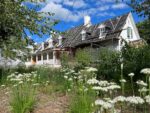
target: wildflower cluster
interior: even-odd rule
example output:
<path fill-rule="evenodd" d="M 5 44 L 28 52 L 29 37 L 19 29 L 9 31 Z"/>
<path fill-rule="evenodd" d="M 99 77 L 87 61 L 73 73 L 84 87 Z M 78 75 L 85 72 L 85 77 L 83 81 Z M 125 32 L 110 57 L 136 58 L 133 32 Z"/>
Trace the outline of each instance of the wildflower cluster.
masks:
<path fill-rule="evenodd" d="M 38 72 L 25 73 L 21 74 L 17 72 L 16 72 L 14 73 L 13 73 L 7 77 L 7 81 L 10 81 L 13 85 L 15 87 L 24 83 L 28 83 L 27 82 L 33 85 L 34 86 L 38 86 L 39 85 L 38 81 L 40 78 L 39 74 L 38 76 L 37 73 Z"/>
<path fill-rule="evenodd" d="M 76 80 L 77 79 L 77 75 L 79 74 L 75 73 L 76 72 L 72 69 L 66 68 L 64 68 L 60 71 L 62 72 L 64 76 L 63 76 L 66 82 L 65 83 L 65 88 L 68 92 L 71 91 L 71 90 L 73 86 L 73 80 Z"/>

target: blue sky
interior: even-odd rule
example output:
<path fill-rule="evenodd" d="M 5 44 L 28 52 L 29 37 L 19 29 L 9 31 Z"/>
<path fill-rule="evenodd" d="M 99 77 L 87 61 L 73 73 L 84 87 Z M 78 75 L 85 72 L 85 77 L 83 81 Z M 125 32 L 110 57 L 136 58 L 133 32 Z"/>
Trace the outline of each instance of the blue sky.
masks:
<path fill-rule="evenodd" d="M 60 31 L 64 31 L 73 27 L 83 24 L 83 19 L 85 15 L 89 15 L 91 18 L 92 24 L 94 24 L 99 23 L 103 21 L 129 12 L 133 10 L 125 3 L 126 2 L 127 2 L 130 0 L 124 0 L 125 2 L 121 2 L 117 3 L 115 1 L 117 0 L 46 0 L 46 2 L 45 3 L 41 3 L 41 7 L 38 11 L 49 12 L 55 13 L 54 18 L 59 19 L 60 21 L 60 23 L 58 25 L 54 26 L 55 29 Z M 31 36 L 29 33 L 28 35 L 33 38 L 35 42 L 40 43 L 50 37 L 45 35 L 41 38 L 39 38 L 39 37 L 35 35 Z M 138 22 L 142 20 L 142 19 L 137 16 L 137 14 L 133 13 L 133 15 L 135 22 Z"/>

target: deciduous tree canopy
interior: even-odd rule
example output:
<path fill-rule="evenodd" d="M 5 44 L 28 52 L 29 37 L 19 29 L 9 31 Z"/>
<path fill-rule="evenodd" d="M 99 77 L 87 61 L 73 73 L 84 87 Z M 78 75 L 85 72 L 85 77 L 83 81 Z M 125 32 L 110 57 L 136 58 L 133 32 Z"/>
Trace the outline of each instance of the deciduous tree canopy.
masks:
<path fill-rule="evenodd" d="M 0 47 L 2 50 L 4 56 L 12 56 L 5 53 L 15 53 L 14 50 L 22 50 L 29 44 L 34 41 L 31 41 L 26 33 L 26 31 L 30 32 L 30 34 L 35 34 L 41 37 L 44 34 L 50 34 L 52 30 L 52 26 L 58 22 L 54 20 L 50 17 L 54 15 L 53 14 L 49 12 L 47 13 L 40 12 L 38 11 L 39 7 L 39 5 L 35 3 L 32 3 L 32 7 L 25 5 L 26 0 L 1 0 L 0 5 Z M 28 1 L 29 3 L 29 0 Z M 44 16 L 45 15 L 47 16 Z"/>

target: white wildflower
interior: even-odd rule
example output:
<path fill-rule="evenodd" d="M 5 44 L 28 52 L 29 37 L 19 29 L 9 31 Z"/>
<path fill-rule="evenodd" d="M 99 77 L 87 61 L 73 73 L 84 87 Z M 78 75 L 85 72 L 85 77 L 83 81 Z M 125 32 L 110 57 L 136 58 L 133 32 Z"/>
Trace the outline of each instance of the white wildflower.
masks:
<path fill-rule="evenodd" d="M 120 82 L 122 83 L 126 83 L 126 80 L 125 79 L 121 79 Z"/>
<path fill-rule="evenodd" d="M 150 95 L 146 95 L 148 96 L 145 96 L 145 99 L 148 104 L 150 104 Z"/>
<path fill-rule="evenodd" d="M 19 81 L 19 84 L 22 84 L 23 82 L 24 81 Z"/>
<path fill-rule="evenodd" d="M 19 85 L 16 84 L 14 85 L 13 86 L 13 87 L 17 87 Z"/>
<path fill-rule="evenodd" d="M 89 79 L 87 82 L 87 84 L 92 85 L 100 83 L 99 82 L 97 79 L 93 78 L 94 79 Z"/>
<path fill-rule="evenodd" d="M 139 80 L 136 82 L 138 85 L 145 86 L 147 86 L 147 83 L 143 82 L 145 81 Z"/>
<path fill-rule="evenodd" d="M 105 87 L 96 86 L 92 87 L 93 90 L 97 90 L 101 91 L 108 92 L 108 89 Z"/>
<path fill-rule="evenodd" d="M 5 87 L 5 85 L 1 85 L 1 87 Z"/>
<path fill-rule="evenodd" d="M 116 83 L 115 82 L 111 82 L 108 84 L 112 85 L 116 85 Z"/>
<path fill-rule="evenodd" d="M 39 86 L 40 84 L 39 83 L 35 83 L 35 84 L 32 85 L 34 86 Z"/>
<path fill-rule="evenodd" d="M 95 68 L 91 67 L 86 67 L 87 70 L 85 71 L 90 72 L 94 72 L 99 71 Z"/>
<path fill-rule="evenodd" d="M 72 81 L 74 79 L 70 78 L 69 77 L 68 81 Z"/>
<path fill-rule="evenodd" d="M 148 91 L 148 89 L 144 87 L 143 87 L 137 91 L 139 91 L 139 92 L 143 93 Z"/>
<path fill-rule="evenodd" d="M 105 109 L 109 109 L 113 107 L 113 105 L 111 103 L 103 101 L 104 100 L 99 99 L 95 101 L 95 105 L 101 106 L 101 107 Z"/>
<path fill-rule="evenodd" d="M 141 97 L 135 96 L 129 96 L 131 97 L 127 97 L 126 100 L 128 102 L 131 104 L 143 104 L 144 102 L 144 101 Z"/>
<path fill-rule="evenodd" d="M 99 86 L 105 86 L 109 85 L 108 81 L 104 81 L 106 80 L 102 81 L 99 81 L 98 85 L 99 83 Z"/>
<path fill-rule="evenodd" d="M 64 76 L 65 79 L 68 79 L 68 76 Z"/>
<path fill-rule="evenodd" d="M 109 90 L 113 90 L 122 88 L 118 85 L 111 85 L 106 88 Z"/>
<path fill-rule="evenodd" d="M 113 99 L 114 104 L 115 103 L 120 102 L 125 102 L 126 101 L 126 97 L 122 96 L 119 96 Z"/>
<path fill-rule="evenodd" d="M 68 92 L 72 91 L 70 90 L 72 89 L 68 89 Z"/>
<path fill-rule="evenodd" d="M 146 69 L 142 69 L 141 72 L 141 73 L 145 74 L 150 75 L 150 68 L 144 68 Z"/>
<path fill-rule="evenodd" d="M 132 73 L 128 74 L 129 77 L 133 77 L 134 75 L 134 73 Z"/>

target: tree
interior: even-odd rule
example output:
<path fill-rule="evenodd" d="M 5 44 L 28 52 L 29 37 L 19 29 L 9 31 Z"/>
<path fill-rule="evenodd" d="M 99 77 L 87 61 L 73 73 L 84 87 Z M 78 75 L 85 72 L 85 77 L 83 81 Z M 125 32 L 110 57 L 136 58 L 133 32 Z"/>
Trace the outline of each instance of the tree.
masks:
<path fill-rule="evenodd" d="M 148 44 L 150 44 L 150 22 L 148 20 L 144 20 L 144 21 L 138 23 L 137 25 L 141 38 L 142 38 L 146 41 L 147 41 Z"/>
<path fill-rule="evenodd" d="M 38 11 L 39 7 L 39 5 L 35 3 L 33 3 L 32 7 L 25 5 L 26 0 L 1 0 L 0 5 L 0 49 L 2 49 L 2 52 L 3 56 L 14 57 L 16 53 L 18 53 L 19 50 L 26 50 L 26 46 L 33 43 L 32 39 L 31 41 L 30 39 L 26 33 L 27 30 L 32 35 L 34 34 L 40 36 L 41 38 L 43 34 L 50 34 L 52 30 L 53 31 L 52 27 L 58 22 L 50 17 L 54 15 L 52 13 L 48 12 L 47 13 L 41 12 Z"/>

